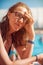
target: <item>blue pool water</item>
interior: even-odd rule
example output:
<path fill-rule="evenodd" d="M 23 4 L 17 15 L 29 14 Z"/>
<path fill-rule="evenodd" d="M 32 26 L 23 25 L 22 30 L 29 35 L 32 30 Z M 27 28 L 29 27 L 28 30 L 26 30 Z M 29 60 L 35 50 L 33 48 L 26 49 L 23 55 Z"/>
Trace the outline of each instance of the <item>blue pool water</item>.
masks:
<path fill-rule="evenodd" d="M 33 54 L 32 53 L 33 57 L 35 55 L 39 55 L 37 54 L 43 53 L 43 40 L 41 42 L 41 36 L 43 38 L 43 34 L 36 34 L 35 37 L 34 45 Z"/>

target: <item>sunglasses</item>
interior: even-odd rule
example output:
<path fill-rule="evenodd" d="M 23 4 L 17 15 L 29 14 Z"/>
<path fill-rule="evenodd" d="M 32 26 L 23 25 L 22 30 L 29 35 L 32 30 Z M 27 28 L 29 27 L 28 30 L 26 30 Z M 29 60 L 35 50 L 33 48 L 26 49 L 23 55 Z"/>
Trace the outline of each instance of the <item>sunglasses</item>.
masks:
<path fill-rule="evenodd" d="M 23 14 L 19 12 L 14 12 L 15 16 L 19 17 L 18 18 L 19 21 L 22 17 L 23 18 L 23 22 L 29 21 L 28 20 L 29 18 L 24 14 Z"/>

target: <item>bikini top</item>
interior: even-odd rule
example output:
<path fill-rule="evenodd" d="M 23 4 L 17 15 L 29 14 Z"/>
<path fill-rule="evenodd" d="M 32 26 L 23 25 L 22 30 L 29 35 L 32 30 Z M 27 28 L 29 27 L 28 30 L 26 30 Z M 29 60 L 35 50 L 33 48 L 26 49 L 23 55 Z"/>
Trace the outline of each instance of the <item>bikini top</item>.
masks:
<path fill-rule="evenodd" d="M 10 58 L 13 54 L 15 56 L 15 60 L 19 59 L 18 58 L 18 54 L 15 48 L 14 50 L 10 50 L 9 55 Z M 32 43 L 30 44 L 34 44 L 34 41 L 28 40 L 27 42 Z"/>
<path fill-rule="evenodd" d="M 10 50 L 9 55 L 10 58 L 12 55 L 15 57 L 15 60 L 19 59 L 18 58 L 18 54 L 15 48 L 14 50 Z"/>

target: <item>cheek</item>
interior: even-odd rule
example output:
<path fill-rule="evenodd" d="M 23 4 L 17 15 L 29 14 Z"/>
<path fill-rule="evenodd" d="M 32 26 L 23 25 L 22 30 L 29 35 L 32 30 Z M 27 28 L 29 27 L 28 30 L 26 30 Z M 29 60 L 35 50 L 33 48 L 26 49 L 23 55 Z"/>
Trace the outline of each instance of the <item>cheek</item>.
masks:
<path fill-rule="evenodd" d="M 14 16 L 10 16 L 9 19 L 9 21 L 13 22 L 16 21 L 16 17 Z"/>
<path fill-rule="evenodd" d="M 11 18 L 10 20 L 9 18 L 9 24 L 13 26 L 16 25 L 17 21 L 16 23 L 17 20 L 15 18 Z"/>
<path fill-rule="evenodd" d="M 16 18 L 12 18 L 10 19 L 11 23 L 14 23 L 15 19 Z"/>
<path fill-rule="evenodd" d="M 14 25 L 12 21 L 9 22 L 10 27 L 13 27 Z"/>

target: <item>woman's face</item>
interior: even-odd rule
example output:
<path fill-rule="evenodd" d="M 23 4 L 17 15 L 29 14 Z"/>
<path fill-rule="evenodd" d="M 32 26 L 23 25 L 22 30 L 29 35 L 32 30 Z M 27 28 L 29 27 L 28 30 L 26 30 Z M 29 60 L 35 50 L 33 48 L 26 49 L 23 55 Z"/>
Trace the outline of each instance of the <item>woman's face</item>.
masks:
<path fill-rule="evenodd" d="M 29 18 L 25 15 L 27 11 L 26 8 L 24 8 L 20 7 L 22 8 L 17 8 L 14 12 L 10 13 L 9 11 L 8 15 L 10 27 L 12 28 L 13 32 L 16 31 L 17 31 L 23 27 L 28 19 Z"/>

